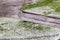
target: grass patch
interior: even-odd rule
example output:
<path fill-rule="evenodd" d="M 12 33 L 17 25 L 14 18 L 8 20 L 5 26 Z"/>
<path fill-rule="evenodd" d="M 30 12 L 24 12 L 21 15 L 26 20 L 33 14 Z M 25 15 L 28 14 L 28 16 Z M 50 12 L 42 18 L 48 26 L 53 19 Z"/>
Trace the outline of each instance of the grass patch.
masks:
<path fill-rule="evenodd" d="M 54 9 L 55 9 L 56 12 L 60 12 L 60 2 L 53 2 L 48 5 L 49 6 Z"/>
<path fill-rule="evenodd" d="M 34 23 L 24 22 L 23 21 L 19 23 L 19 24 L 20 27 L 24 27 L 28 29 L 32 29 L 41 30 L 48 30 L 46 29 L 50 30 L 50 27 L 46 26 L 48 27 L 44 27 L 43 25 L 39 25 L 34 27 L 32 26 L 35 25 Z"/>
<path fill-rule="evenodd" d="M 26 22 L 22 21 L 21 21 L 18 23 L 20 27 L 24 27 L 30 29 L 31 29 L 33 24 L 31 23 Z"/>
<path fill-rule="evenodd" d="M 28 9 L 41 6 L 47 5 L 52 2 L 54 1 L 52 0 L 45 0 L 42 2 L 38 2 L 34 4 L 29 5 L 22 8 L 20 9 L 23 10 Z"/>
<path fill-rule="evenodd" d="M 57 0 L 45 0 L 42 2 L 38 2 L 34 4 L 29 5 L 21 8 L 21 10 L 24 10 L 33 8 L 41 6 L 45 6 L 46 5 L 50 7 L 56 11 L 54 12 L 60 12 L 60 2 Z"/>
<path fill-rule="evenodd" d="M 56 12 L 60 12 L 60 7 L 59 7 L 55 9 Z"/>

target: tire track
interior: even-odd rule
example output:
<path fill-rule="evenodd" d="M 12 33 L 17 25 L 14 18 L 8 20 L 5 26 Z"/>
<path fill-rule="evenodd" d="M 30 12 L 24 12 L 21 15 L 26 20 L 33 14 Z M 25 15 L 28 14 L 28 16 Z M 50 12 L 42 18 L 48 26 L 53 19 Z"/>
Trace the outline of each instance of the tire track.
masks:
<path fill-rule="evenodd" d="M 30 13 L 27 13 L 23 12 L 21 18 L 25 21 L 36 23 L 43 24 L 47 25 L 60 27 L 60 18 L 47 16 L 42 15 L 38 15 Z"/>

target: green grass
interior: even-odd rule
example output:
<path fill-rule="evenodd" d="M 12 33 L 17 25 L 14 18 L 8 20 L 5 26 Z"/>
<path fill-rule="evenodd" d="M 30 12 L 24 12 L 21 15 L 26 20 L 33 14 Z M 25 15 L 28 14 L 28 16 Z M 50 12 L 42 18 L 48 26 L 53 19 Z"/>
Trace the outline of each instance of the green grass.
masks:
<path fill-rule="evenodd" d="M 7 31 L 7 29 L 4 29 L 1 25 L 0 27 L 0 32 Z"/>
<path fill-rule="evenodd" d="M 34 27 L 32 26 L 35 25 L 34 23 L 24 22 L 23 21 L 19 23 L 20 28 L 21 27 L 24 27 L 29 30 L 30 29 L 42 30 L 48 30 L 46 29 L 50 30 L 50 27 L 44 27 L 43 25 L 39 25 Z"/>
<path fill-rule="evenodd" d="M 34 4 L 29 5 L 22 8 L 20 9 L 23 10 L 28 9 L 41 6 L 47 5 L 52 2 L 54 1 L 52 0 L 45 0 L 42 2 L 38 2 Z"/>
<path fill-rule="evenodd" d="M 48 5 L 49 6 L 54 9 L 55 9 L 56 12 L 60 12 L 60 2 L 53 2 Z"/>
<path fill-rule="evenodd" d="M 60 7 L 58 7 L 54 10 L 57 12 L 60 12 Z"/>
<path fill-rule="evenodd" d="M 21 22 L 18 23 L 20 27 L 24 27 L 30 29 L 31 29 L 33 24 L 26 22 L 21 21 Z"/>
<path fill-rule="evenodd" d="M 42 2 L 38 2 L 34 4 L 29 5 L 22 8 L 20 9 L 23 10 L 30 9 L 35 7 L 44 6 L 46 5 L 50 7 L 56 11 L 54 12 L 60 12 L 60 2 L 53 2 L 55 1 L 59 1 L 57 0 L 45 0 Z"/>

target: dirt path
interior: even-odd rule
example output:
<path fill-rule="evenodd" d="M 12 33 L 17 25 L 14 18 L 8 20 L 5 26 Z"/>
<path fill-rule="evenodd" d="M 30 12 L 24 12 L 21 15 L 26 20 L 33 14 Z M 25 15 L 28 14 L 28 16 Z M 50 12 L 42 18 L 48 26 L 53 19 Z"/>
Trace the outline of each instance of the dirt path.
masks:
<path fill-rule="evenodd" d="M 56 27 L 59 27 L 60 29 L 60 18 L 52 17 L 40 15 L 32 14 L 26 13 L 22 13 L 22 14 L 21 18 L 25 21 L 27 21 L 37 23 L 41 24 L 48 25 Z"/>

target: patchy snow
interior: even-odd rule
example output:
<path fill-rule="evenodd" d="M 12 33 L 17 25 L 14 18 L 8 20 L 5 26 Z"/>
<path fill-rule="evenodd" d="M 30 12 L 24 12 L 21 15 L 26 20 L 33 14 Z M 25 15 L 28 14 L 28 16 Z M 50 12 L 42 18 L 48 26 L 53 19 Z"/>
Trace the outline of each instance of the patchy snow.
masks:
<path fill-rule="evenodd" d="M 45 15 L 44 14 L 44 12 L 48 12 L 46 13 L 54 11 L 54 9 L 52 9 L 48 6 L 40 6 L 42 7 L 37 7 L 25 10 L 24 11 L 32 13 L 41 14 Z"/>
<path fill-rule="evenodd" d="M 37 7 L 29 9 L 23 10 L 26 12 L 30 12 L 31 13 L 44 15 L 49 16 L 56 17 L 60 18 L 60 12 L 55 12 L 55 10 L 48 6 L 40 6 L 42 7 Z"/>
<path fill-rule="evenodd" d="M 4 28 L 2 29 L 6 29 L 4 30 L 0 30 L 0 38 L 24 38 L 34 36 L 40 36 L 49 35 L 53 35 L 60 34 L 60 28 L 56 28 L 52 27 L 51 28 L 50 30 L 45 30 L 43 31 L 39 30 L 41 31 L 37 30 L 33 30 L 35 29 L 29 30 L 28 30 L 24 27 L 22 27 L 18 26 L 18 22 L 20 22 L 20 19 L 7 18 L 0 18 L 0 26 Z M 56 36 L 48 37 L 43 37 L 36 39 L 30 39 L 33 40 L 56 40 L 59 36 L 60 35 Z M 6 24 L 1 24 L 4 23 Z M 44 24 L 44 26 L 45 26 L 45 25 Z"/>

